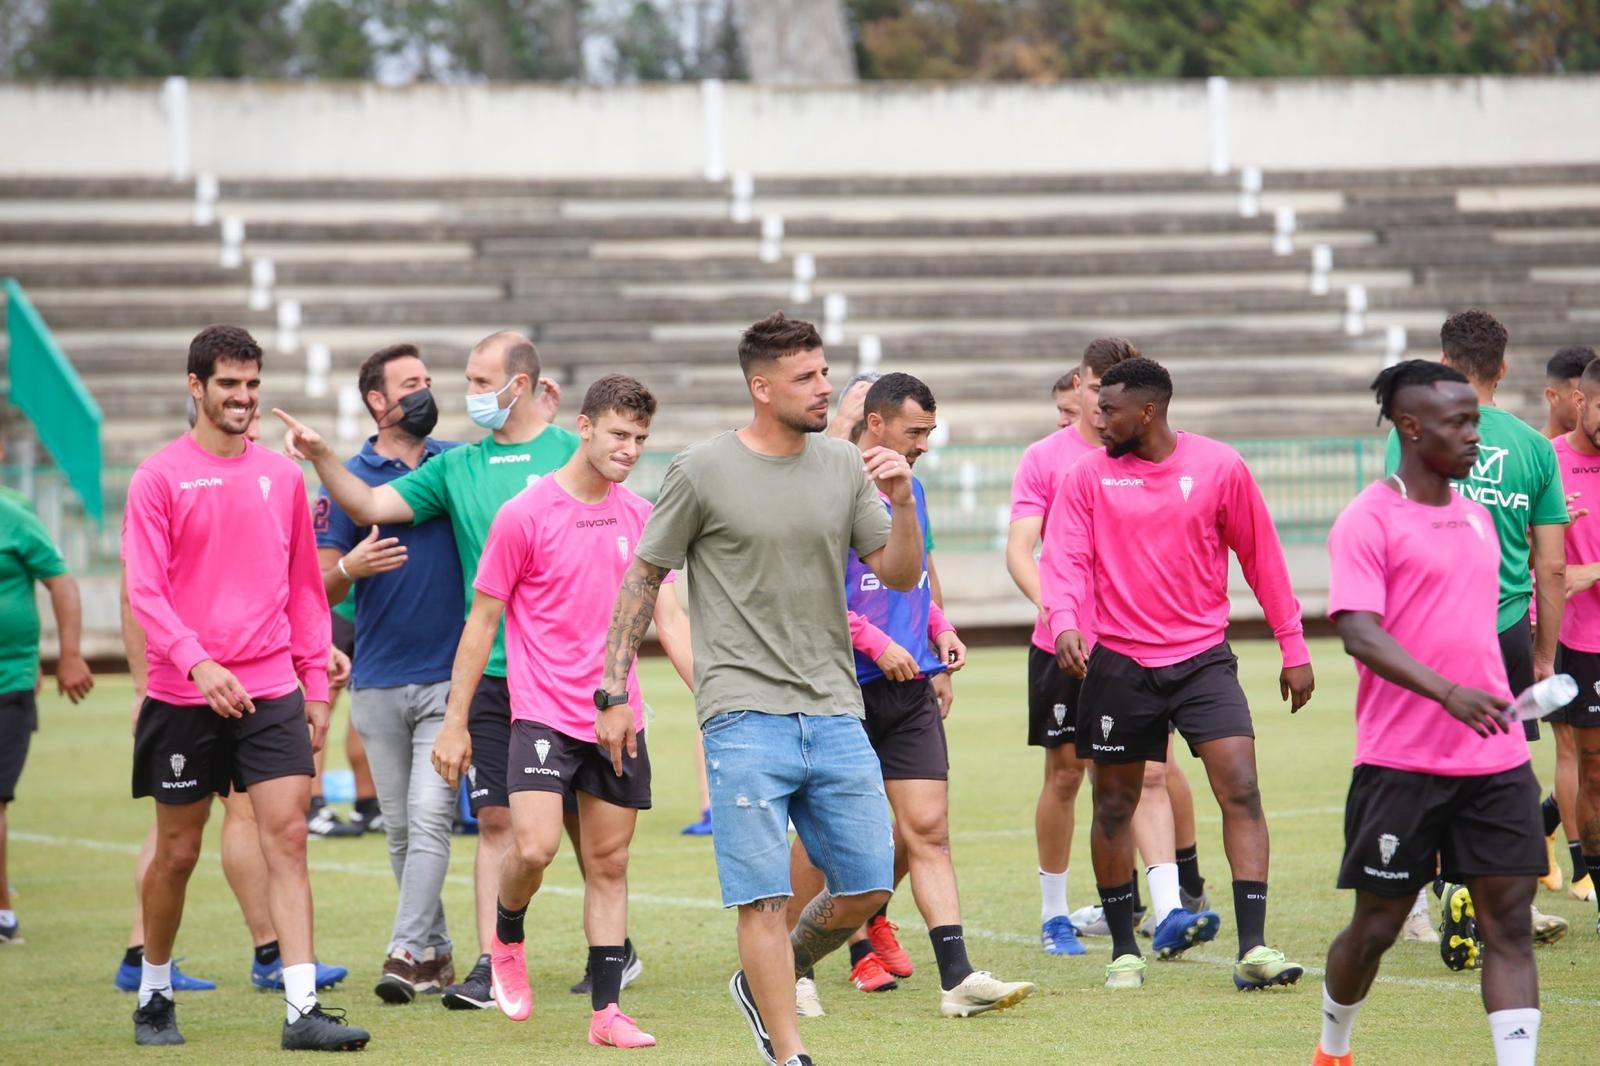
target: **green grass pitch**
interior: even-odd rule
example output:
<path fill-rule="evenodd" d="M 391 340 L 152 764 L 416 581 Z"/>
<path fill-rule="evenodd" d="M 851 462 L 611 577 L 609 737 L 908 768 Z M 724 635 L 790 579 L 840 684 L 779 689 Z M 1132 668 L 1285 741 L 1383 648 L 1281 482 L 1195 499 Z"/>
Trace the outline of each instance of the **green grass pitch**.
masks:
<path fill-rule="evenodd" d="M 1241 676 L 1255 708 L 1261 781 L 1273 842 L 1268 938 L 1310 971 L 1298 988 L 1241 995 L 1231 985 L 1233 914 L 1216 806 L 1192 757 L 1181 756 L 1196 786 L 1202 870 L 1224 923 L 1220 939 L 1174 963 L 1153 963 L 1143 992 L 1113 995 L 1100 988 L 1108 942 L 1090 939 L 1086 958 L 1046 958 L 1037 946 L 1039 904 L 1032 827 L 1042 756 L 1025 746 L 1024 659 L 1021 650 L 979 650 L 957 681 L 950 731 L 953 846 L 972 961 L 1005 977 L 1035 979 L 1040 992 L 1015 1010 L 968 1020 L 940 1019 L 931 950 L 907 890 L 890 907 L 919 970 L 895 992 L 866 996 L 847 985 L 844 954 L 823 963 L 818 976 L 827 1018 L 802 1020 L 803 1033 L 818 1063 L 1280 1064 L 1309 1063 L 1320 1025 L 1320 970 L 1329 940 L 1346 920 L 1350 899 L 1334 889 L 1353 736 L 1353 671 L 1334 642 L 1313 644 L 1320 686 L 1311 706 L 1292 718 L 1278 699 L 1276 648 L 1243 644 Z M 587 1045 L 588 1000 L 566 992 L 584 966 L 580 882 L 569 852 L 557 859 L 528 917 L 528 949 L 536 998 L 533 1018 L 519 1026 L 492 1012 L 448 1013 L 431 997 L 408 1007 L 385 1007 L 373 996 L 396 894 L 381 838 L 310 842 L 319 955 L 352 968 L 350 980 L 325 998 L 375 1034 L 365 1059 L 395 1063 L 560 1064 L 626 1059 L 660 1063 L 752 1063 L 758 1059 L 724 988 L 736 961 L 733 915 L 720 910 L 710 842 L 676 835 L 695 814 L 689 698 L 660 659 L 640 671 L 654 708 L 655 809 L 642 817 L 632 856 L 630 930 L 646 965 L 622 1005 L 661 1041 L 655 1050 L 629 1053 Z M 282 1004 L 248 986 L 249 940 L 216 861 L 216 815 L 191 890 L 177 950 L 187 971 L 221 981 L 219 991 L 179 997 L 187 1048 L 139 1053 L 130 1042 L 133 999 L 110 985 L 127 933 L 133 854 L 151 818 L 151 804 L 130 802 L 127 679 L 105 678 L 87 704 L 74 708 L 46 692 L 39 731 L 11 815 L 10 870 L 27 944 L 0 948 L 0 985 L 6 990 L 0 1063 L 275 1062 Z M 1363 1066 L 1419 1063 L 1490 1064 L 1492 1055 L 1474 974 L 1449 974 L 1432 946 L 1399 944 L 1392 952 L 1356 1028 L 1354 1049 Z M 1594 906 L 1540 891 L 1539 906 L 1572 920 L 1566 941 L 1537 951 L 1544 1007 L 1541 1062 L 1589 1062 L 1600 1027 L 1600 951 Z M 471 839 L 458 837 L 445 899 L 462 964 L 472 964 Z M 1084 789 L 1070 877 L 1072 906 L 1093 902 Z M 1535 766 L 1548 783 L 1554 747 L 1536 745 Z"/>

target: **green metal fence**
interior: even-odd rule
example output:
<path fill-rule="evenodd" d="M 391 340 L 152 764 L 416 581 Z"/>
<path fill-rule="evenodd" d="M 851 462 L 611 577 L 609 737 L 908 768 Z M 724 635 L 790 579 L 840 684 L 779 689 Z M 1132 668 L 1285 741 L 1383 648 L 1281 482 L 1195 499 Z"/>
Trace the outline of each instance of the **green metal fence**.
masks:
<path fill-rule="evenodd" d="M 1383 440 L 1377 437 L 1235 441 L 1260 485 L 1281 536 L 1286 543 L 1320 543 L 1340 511 L 1361 488 L 1382 475 Z M 1010 485 L 1023 448 L 1018 445 L 951 445 L 930 454 L 917 463 L 916 472 L 926 487 L 934 535 L 940 550 L 998 550 L 1003 546 L 1009 518 Z M 33 478 L 41 514 L 60 536 L 70 565 L 81 572 L 117 569 L 120 519 L 132 466 L 106 467 L 102 481 L 106 512 L 113 520 L 102 526 L 86 520 L 66 491 L 61 470 L 42 467 Z M 636 467 L 628 486 L 648 497 L 655 496 L 672 453 L 650 453 Z M 23 480 L 19 468 L 0 468 L 0 482 L 16 486 Z"/>

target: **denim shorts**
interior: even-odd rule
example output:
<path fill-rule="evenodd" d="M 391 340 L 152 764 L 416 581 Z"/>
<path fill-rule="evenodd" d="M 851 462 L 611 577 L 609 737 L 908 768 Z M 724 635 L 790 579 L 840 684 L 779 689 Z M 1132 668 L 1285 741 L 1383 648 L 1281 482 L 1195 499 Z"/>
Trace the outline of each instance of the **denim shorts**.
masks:
<path fill-rule="evenodd" d="M 791 820 L 813 863 L 823 872 L 830 894 L 849 895 L 892 890 L 894 846 L 890 817 L 880 766 L 860 720 L 847 715 L 772 714 L 747 710 L 721 713 L 704 722 L 703 736 L 713 820 L 713 838 L 724 907 L 735 907 L 761 899 L 791 895 L 788 826 Z"/>

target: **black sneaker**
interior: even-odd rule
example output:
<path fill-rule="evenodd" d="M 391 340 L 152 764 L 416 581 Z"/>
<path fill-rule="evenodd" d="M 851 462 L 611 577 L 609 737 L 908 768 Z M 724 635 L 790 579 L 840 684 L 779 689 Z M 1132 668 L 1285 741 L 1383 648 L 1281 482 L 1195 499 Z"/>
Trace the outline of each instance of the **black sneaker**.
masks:
<path fill-rule="evenodd" d="M 626 960 L 621 979 L 620 989 L 625 989 L 635 980 L 642 975 L 643 969 L 642 963 L 630 939 L 625 939 L 625 954 Z M 573 994 L 588 995 L 592 990 L 592 975 L 587 961 L 584 974 L 581 980 L 572 986 L 569 991 Z"/>
<path fill-rule="evenodd" d="M 801 1054 L 799 1055 L 791 1056 L 782 1066 L 814 1066 L 813 1061 L 809 1055 Z"/>
<path fill-rule="evenodd" d="M 363 1049 L 370 1040 L 370 1034 L 365 1030 L 346 1024 L 344 1011 L 336 1008 L 329 1010 L 314 1002 L 310 1009 L 302 1012 L 294 1022 L 285 1022 L 282 1032 L 281 1047 L 286 1050 L 339 1051 L 355 1051 Z"/>
<path fill-rule="evenodd" d="M 1441 907 L 1441 920 L 1439 928 L 1441 958 L 1449 970 L 1458 971 L 1478 968 L 1481 962 L 1482 942 L 1479 936 L 1474 906 L 1466 885 L 1444 883 L 1440 891 Z"/>
<path fill-rule="evenodd" d="M 490 957 L 486 954 L 479 956 L 477 962 L 465 979 L 444 989 L 442 997 L 443 1006 L 453 1010 L 479 1010 L 492 1008 L 495 1004 L 492 990 Z"/>
<path fill-rule="evenodd" d="M 770 1037 L 764 1026 L 751 989 L 742 968 L 731 977 L 728 986 L 731 997 L 747 1022 L 750 1028 L 763 1062 L 770 1066 L 779 1066 Z"/>
<path fill-rule="evenodd" d="M 307 816 L 307 831 L 310 836 L 321 838 L 334 838 L 359 837 L 365 833 L 365 828 L 359 824 L 345 822 L 333 808 L 323 804 L 311 810 Z"/>
<path fill-rule="evenodd" d="M 186 1042 L 177 1027 L 174 1002 L 168 996 L 156 991 L 145 1006 L 137 1008 L 133 1014 L 135 1026 L 135 1043 L 140 1046 L 170 1046 L 181 1045 Z"/>

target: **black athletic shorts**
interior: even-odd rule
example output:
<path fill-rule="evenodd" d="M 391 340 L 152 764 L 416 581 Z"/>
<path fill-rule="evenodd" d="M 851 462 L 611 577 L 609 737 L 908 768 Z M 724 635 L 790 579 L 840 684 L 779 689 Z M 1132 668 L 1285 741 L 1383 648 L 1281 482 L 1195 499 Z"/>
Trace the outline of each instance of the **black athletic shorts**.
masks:
<path fill-rule="evenodd" d="M 1541 876 L 1548 867 L 1539 803 L 1541 790 L 1529 762 L 1498 774 L 1457 777 L 1427 774 L 1360 764 L 1354 770 L 1345 813 L 1346 846 L 1337 886 L 1395 898 L 1411 896 L 1437 876 L 1458 882 L 1474 876 Z"/>
<path fill-rule="evenodd" d="M 353 661 L 355 652 L 355 638 L 356 628 L 354 622 L 337 613 L 332 613 L 332 645 L 341 651 Z"/>
<path fill-rule="evenodd" d="M 506 807 L 509 803 L 507 791 L 507 756 L 511 730 L 509 685 L 505 678 L 484 675 L 476 689 L 469 708 L 468 730 L 472 746 L 472 763 L 468 770 L 470 807 L 474 815 L 483 807 Z"/>
<path fill-rule="evenodd" d="M 222 718 L 206 705 L 176 705 L 147 697 L 142 705 L 135 734 L 132 785 L 133 797 L 151 796 L 163 803 L 186 804 L 276 778 L 314 775 L 314 764 L 303 695 L 299 689 L 280 697 L 254 700 L 255 711 L 236 718 Z"/>
<path fill-rule="evenodd" d="M 623 752 L 623 775 L 618 777 L 608 754 L 595 743 L 574 738 L 550 726 L 526 720 L 511 722 L 509 749 L 509 773 L 506 783 L 507 792 L 541 791 L 570 795 L 582 791 L 614 806 L 647 811 L 651 806 L 651 770 L 645 734 L 637 734 L 637 755 L 631 758 Z"/>
<path fill-rule="evenodd" d="M 16 787 L 25 763 L 33 732 L 37 730 L 38 719 L 35 694 L 32 689 L 0 693 L 0 804 L 9 804 L 14 800 Z"/>
<path fill-rule="evenodd" d="M 1577 651 L 1558 643 L 1555 665 L 1556 672 L 1570 674 L 1579 685 L 1579 693 L 1572 703 L 1546 716 L 1546 721 L 1570 724 L 1578 728 L 1600 728 L 1600 653 Z"/>
<path fill-rule="evenodd" d="M 926 677 L 903 682 L 880 678 L 861 687 L 865 709 L 864 728 L 879 760 L 884 780 L 947 780 L 949 767 L 947 746 L 937 695 Z"/>
<path fill-rule="evenodd" d="M 1098 763 L 1163 762 L 1168 754 L 1169 725 L 1182 734 L 1191 747 L 1222 738 L 1254 736 L 1248 703 L 1237 680 L 1237 660 L 1226 641 L 1183 661 L 1163 667 L 1147 667 L 1100 644 L 1092 651 L 1082 689 L 1075 736 L 1078 756 Z"/>
<path fill-rule="evenodd" d="M 1028 658 L 1028 745 L 1052 749 L 1072 744 L 1075 738 L 1077 716 L 1083 682 L 1061 669 L 1054 655 L 1030 644 Z"/>
<path fill-rule="evenodd" d="M 1534 684 L 1533 649 L 1532 629 L 1529 617 L 1525 616 L 1498 635 L 1499 642 L 1510 688 L 1513 696 L 1519 695 Z M 1530 741 L 1539 740 L 1540 733 L 1537 719 L 1528 719 L 1523 722 L 1526 739 Z"/>

